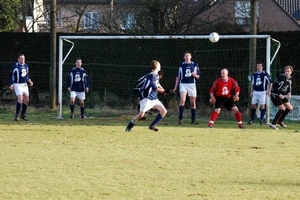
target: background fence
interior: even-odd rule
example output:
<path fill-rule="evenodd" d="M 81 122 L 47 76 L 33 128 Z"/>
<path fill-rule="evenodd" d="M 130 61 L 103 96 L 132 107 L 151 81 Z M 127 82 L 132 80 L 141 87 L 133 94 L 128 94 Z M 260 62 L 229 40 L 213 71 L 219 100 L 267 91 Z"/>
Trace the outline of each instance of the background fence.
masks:
<path fill-rule="evenodd" d="M 159 41 L 159 46 L 153 45 L 153 40 L 140 41 L 137 44 L 132 41 L 115 41 L 111 40 L 106 42 L 84 41 L 78 41 L 69 57 L 64 64 L 63 89 L 65 98 L 62 104 L 69 105 L 69 100 L 65 82 L 67 72 L 74 66 L 76 56 L 83 58 L 83 66 L 88 70 L 91 80 L 91 92 L 87 95 L 86 105 L 92 107 L 105 104 L 112 107 L 125 108 L 136 103 L 136 97 L 132 90 L 133 83 L 141 76 L 150 71 L 149 63 L 152 59 L 156 59 L 160 61 L 165 75 L 161 82 L 164 87 L 171 90 L 174 86 L 177 67 L 183 60 L 183 53 L 187 50 L 192 51 L 194 61 L 199 63 L 201 72 L 201 76 L 197 84 L 198 95 L 197 99 L 198 107 L 204 106 L 208 106 L 209 92 L 209 88 L 213 81 L 220 76 L 220 70 L 228 67 L 230 75 L 238 81 L 242 89 L 240 105 L 245 108 L 249 106 L 249 95 L 248 91 L 249 87 L 248 75 L 250 74 L 248 64 L 249 57 L 248 50 L 243 49 L 241 42 L 234 42 L 231 40 L 223 41 L 219 41 L 212 49 L 207 47 L 211 44 L 207 39 L 200 47 L 194 46 L 200 41 L 177 41 L 171 43 L 167 41 Z M 34 86 L 31 90 L 31 100 L 33 104 L 38 104 L 47 105 L 49 88 L 50 34 L 44 33 L 24 34 L 26 33 L 15 33 L 11 34 L 1 33 L 0 38 L 1 45 L 0 52 L 0 76 L 2 88 L 9 84 L 8 79 L 10 66 L 16 61 L 16 55 L 20 52 L 25 53 L 26 57 L 26 62 L 30 68 L 30 74 L 34 82 Z M 299 73 L 300 32 L 284 32 L 280 33 L 264 33 L 281 42 L 281 47 L 277 56 L 272 66 L 272 77 L 275 78 L 281 73 L 284 66 L 291 65 L 294 67 L 293 94 L 300 94 L 300 84 L 297 78 Z M 8 102 L 15 99 L 14 95 L 10 95 L 4 91 L 2 95 L 1 101 Z M 265 49 L 258 50 L 258 59 L 265 61 Z M 161 97 L 166 104 L 175 96 L 171 95 Z M 145 47 L 150 47 L 144 52 Z M 230 50 L 225 52 L 224 49 Z M 220 45 L 219 49 L 216 45 Z"/>

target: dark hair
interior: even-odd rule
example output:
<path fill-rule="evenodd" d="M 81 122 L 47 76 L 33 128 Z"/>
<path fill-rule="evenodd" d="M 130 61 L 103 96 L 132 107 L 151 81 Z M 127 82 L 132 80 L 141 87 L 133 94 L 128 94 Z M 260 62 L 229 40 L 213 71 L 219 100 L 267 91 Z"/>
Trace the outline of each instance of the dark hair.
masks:
<path fill-rule="evenodd" d="M 184 55 L 188 53 L 189 54 L 190 54 L 192 58 L 192 53 L 190 51 L 186 51 L 185 50 Z"/>
<path fill-rule="evenodd" d="M 257 64 L 261 64 L 264 68 L 264 63 L 261 61 L 257 61 L 256 65 Z"/>
<path fill-rule="evenodd" d="M 22 53 L 20 53 L 17 55 L 17 59 L 19 59 L 20 56 L 26 56 Z"/>
<path fill-rule="evenodd" d="M 162 70 L 158 72 L 158 74 L 163 76 L 164 74 L 164 70 L 163 72 Z"/>

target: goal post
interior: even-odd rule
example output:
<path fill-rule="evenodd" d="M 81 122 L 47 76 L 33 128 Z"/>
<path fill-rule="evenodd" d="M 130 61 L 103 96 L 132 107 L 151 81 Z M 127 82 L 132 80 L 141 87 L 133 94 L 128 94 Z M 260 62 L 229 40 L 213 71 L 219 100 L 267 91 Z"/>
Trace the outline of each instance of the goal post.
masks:
<path fill-rule="evenodd" d="M 169 70 L 173 74 L 172 81 L 174 82 L 177 64 L 182 61 L 184 51 L 191 51 L 193 55 L 193 60 L 200 64 L 200 70 L 203 76 L 202 67 L 208 70 L 218 70 L 217 74 L 219 75 L 219 69 L 227 67 L 224 63 L 234 65 L 237 60 L 230 58 L 234 56 L 244 60 L 243 65 L 247 65 L 248 55 L 233 55 L 244 51 L 237 48 L 245 49 L 249 47 L 249 40 L 254 39 L 261 40 L 262 46 L 258 53 L 265 61 L 265 70 L 271 74 L 271 65 L 275 58 L 280 47 L 280 43 L 276 40 L 272 39 L 270 35 L 220 35 L 220 40 L 216 43 L 209 42 L 209 35 L 167 35 L 157 36 L 153 35 L 135 36 L 120 35 L 110 36 L 88 36 L 84 35 L 82 36 L 59 36 L 58 91 L 58 118 L 63 120 L 63 94 L 64 66 L 67 60 L 69 65 L 74 65 L 76 57 L 84 57 L 83 66 L 89 62 L 95 65 L 100 66 L 101 70 L 107 65 L 125 67 L 132 66 L 136 67 L 131 71 L 138 71 L 142 72 L 139 67 L 148 65 L 152 59 L 157 59 L 162 62 L 163 69 Z M 94 58 L 108 53 L 114 56 L 114 59 L 102 58 Z M 271 49 L 271 42 L 276 42 L 275 49 Z M 223 41 L 230 40 L 234 42 L 227 42 L 226 47 Z M 228 70 L 231 75 L 231 71 L 235 71 L 235 68 Z M 217 76 L 207 81 L 212 82 Z M 137 78 L 144 74 L 139 74 L 134 77 Z M 169 87 L 173 87 L 173 83 L 169 83 Z M 95 44 L 100 41 L 106 41 L 99 44 Z M 115 82 L 114 84 L 122 84 L 122 82 Z M 244 41 L 243 47 L 240 41 Z M 129 55 L 131 54 L 140 54 L 138 55 Z M 250 66 L 247 66 L 249 72 Z M 119 80 L 123 78 L 118 76 Z M 245 54 L 249 51 L 245 50 Z M 246 79 L 248 80 L 248 74 Z M 90 81 L 93 83 L 93 79 Z"/>

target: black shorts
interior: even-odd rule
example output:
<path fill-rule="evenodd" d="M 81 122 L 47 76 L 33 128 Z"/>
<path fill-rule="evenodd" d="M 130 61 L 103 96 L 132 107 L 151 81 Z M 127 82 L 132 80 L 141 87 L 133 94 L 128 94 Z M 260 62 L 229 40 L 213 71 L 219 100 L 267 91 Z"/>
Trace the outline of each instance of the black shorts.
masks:
<path fill-rule="evenodd" d="M 271 100 L 273 103 L 275 107 L 276 105 L 276 107 L 288 102 L 289 102 L 287 98 L 286 97 L 282 99 L 278 96 L 280 95 L 276 95 L 272 94 L 271 96 Z"/>
<path fill-rule="evenodd" d="M 215 109 L 218 108 L 222 108 L 223 105 L 228 111 L 230 111 L 232 107 L 236 107 L 237 106 L 235 101 L 234 103 L 233 97 L 228 98 L 224 97 L 217 96 L 215 97 L 216 99 Z"/>

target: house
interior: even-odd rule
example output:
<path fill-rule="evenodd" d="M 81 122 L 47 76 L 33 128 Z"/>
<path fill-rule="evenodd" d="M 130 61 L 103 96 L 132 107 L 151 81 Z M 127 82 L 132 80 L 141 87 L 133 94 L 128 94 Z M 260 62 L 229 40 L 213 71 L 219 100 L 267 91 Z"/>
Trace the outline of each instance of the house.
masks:
<path fill-rule="evenodd" d="M 80 33 L 90 32 L 95 33 L 152 33 L 152 29 L 157 31 L 156 33 L 171 34 L 175 33 L 184 34 L 192 34 L 207 33 L 212 31 L 227 32 L 249 32 L 250 26 L 250 0 L 184 0 L 180 1 L 168 0 L 159 1 L 160 4 L 154 1 L 136 0 L 57 0 L 57 32 Z M 257 4 L 257 14 L 258 32 L 279 31 L 293 31 L 300 30 L 300 0 L 260 0 Z M 34 11 L 27 25 L 33 27 L 36 32 L 48 32 L 50 28 L 50 0 L 34 0 L 35 3 L 33 7 Z M 155 22 L 157 26 L 153 28 L 153 23 L 149 23 L 149 19 Z M 163 29 L 156 30 L 158 26 Z M 164 20 L 163 24 L 160 20 Z"/>

